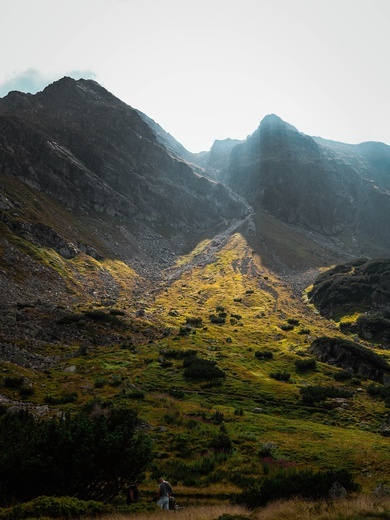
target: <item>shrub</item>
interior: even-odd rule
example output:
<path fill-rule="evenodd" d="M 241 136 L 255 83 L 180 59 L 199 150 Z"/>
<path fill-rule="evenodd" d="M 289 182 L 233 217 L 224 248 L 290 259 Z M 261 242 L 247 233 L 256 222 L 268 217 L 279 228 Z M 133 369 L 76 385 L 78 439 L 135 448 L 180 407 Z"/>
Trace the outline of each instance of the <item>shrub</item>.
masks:
<path fill-rule="evenodd" d="M 127 326 L 126 322 L 119 316 L 115 313 L 108 313 L 100 309 L 97 309 L 89 311 L 84 311 L 84 316 L 87 318 L 96 322 L 106 323 L 110 323 L 123 328 Z"/>
<path fill-rule="evenodd" d="M 371 397 L 378 398 L 376 397 L 386 400 L 390 399 L 390 387 L 388 386 L 378 385 L 373 383 L 367 386 L 367 392 Z"/>
<path fill-rule="evenodd" d="M 44 402 L 47 404 L 57 405 L 62 404 L 72 403 L 77 401 L 78 400 L 78 396 L 77 392 L 66 392 L 59 396 L 47 395 L 44 398 Z"/>
<path fill-rule="evenodd" d="M 282 324 L 280 327 L 281 329 L 285 331 L 289 331 L 294 329 L 294 325 L 288 324 Z"/>
<path fill-rule="evenodd" d="M 287 372 L 280 372 L 281 371 L 272 373 L 268 374 L 274 379 L 280 381 L 286 382 L 290 380 L 291 374 Z"/>
<path fill-rule="evenodd" d="M 212 314 L 209 317 L 211 323 L 222 324 L 224 324 L 226 321 L 226 313 L 219 313 L 218 315 Z"/>
<path fill-rule="evenodd" d="M 203 325 L 203 321 L 201 317 L 187 317 L 186 320 L 186 324 L 192 326 L 196 327 L 200 327 Z"/>
<path fill-rule="evenodd" d="M 300 392 L 301 398 L 303 403 L 307 405 L 313 405 L 316 403 L 324 401 L 327 398 L 351 398 L 353 394 L 349 391 L 345 389 L 341 389 L 332 386 L 328 387 L 320 386 L 308 386 L 300 388 Z"/>
<path fill-rule="evenodd" d="M 114 375 L 113 375 L 109 381 L 109 385 L 115 387 L 117 387 L 121 385 L 122 384 L 122 380 L 120 376 Z"/>
<path fill-rule="evenodd" d="M 103 388 L 107 382 L 106 378 L 102 377 L 100 377 L 95 380 L 94 385 L 95 388 Z"/>
<path fill-rule="evenodd" d="M 172 397 L 178 399 L 183 399 L 185 395 L 184 391 L 183 391 L 179 389 L 172 389 L 168 391 L 168 394 Z"/>
<path fill-rule="evenodd" d="M 85 501 L 72 497 L 56 497 L 40 496 L 30 501 L 1 511 L 0 516 L 0 520 L 21 520 L 29 518 L 79 518 L 83 516 L 87 516 L 94 517 L 98 515 L 108 514 L 114 512 L 113 506 L 95 501 Z"/>
<path fill-rule="evenodd" d="M 388 332 L 390 329 L 390 321 L 388 318 L 384 317 L 383 313 L 375 312 L 376 313 L 365 314 L 358 317 L 356 324 L 358 331 L 359 336 L 364 337 L 368 333 L 375 337 L 382 336 L 388 337 Z"/>
<path fill-rule="evenodd" d="M 113 410 L 102 413 L 95 413 L 91 416 L 81 413 L 75 416 L 65 415 L 49 419 L 38 419 L 24 410 L 14 414 L 7 414 L 0 417 L 0 480 L 1 484 L 0 507 L 18 501 L 26 501 L 38 496 L 76 496 L 85 500 L 108 500 L 116 496 L 127 483 L 140 477 L 150 460 L 151 452 L 151 444 L 146 435 L 139 431 L 140 422 L 135 412 L 127 409 L 121 410 Z"/>
<path fill-rule="evenodd" d="M 197 355 L 197 350 L 190 349 L 186 350 L 164 349 L 160 349 L 160 354 L 167 358 L 180 359 L 188 358 L 189 357 L 193 357 Z"/>
<path fill-rule="evenodd" d="M 14 377 L 8 376 L 4 378 L 4 386 L 8 388 L 14 389 L 18 389 L 22 386 L 24 382 L 24 378 L 22 377 Z"/>
<path fill-rule="evenodd" d="M 216 411 L 211 417 L 211 422 L 215 424 L 222 424 L 224 421 L 225 420 L 224 415 L 222 412 Z"/>
<path fill-rule="evenodd" d="M 259 450 L 259 456 L 262 458 L 266 457 L 270 457 L 272 456 L 274 451 L 276 450 L 277 446 L 275 443 L 271 442 L 267 442 L 262 444 Z"/>
<path fill-rule="evenodd" d="M 33 386 L 25 384 L 19 388 L 19 395 L 23 398 L 25 398 L 33 395 L 34 394 L 34 390 Z"/>
<path fill-rule="evenodd" d="M 311 370 L 315 370 L 316 368 L 316 360 L 313 358 L 308 358 L 304 359 L 299 359 L 295 361 L 295 366 L 297 371 L 301 372 L 305 372 Z"/>
<path fill-rule="evenodd" d="M 216 362 L 196 357 L 188 358 L 189 359 L 184 360 L 183 366 L 185 367 L 184 376 L 189 378 L 200 379 L 225 378 L 225 373 L 221 369 L 216 366 Z"/>
<path fill-rule="evenodd" d="M 222 425 L 219 432 L 212 438 L 209 445 L 211 449 L 218 453 L 230 453 L 233 449 L 233 445 L 231 440 L 224 425 Z"/>
<path fill-rule="evenodd" d="M 344 370 L 339 370 L 341 371 L 336 372 L 333 377 L 334 377 L 335 381 L 341 382 L 345 381 L 350 380 L 352 379 L 352 375 L 348 372 Z"/>
<path fill-rule="evenodd" d="M 294 326 L 299 325 L 299 323 L 300 323 L 298 319 L 292 318 L 288 318 L 287 321 L 287 323 Z"/>
<path fill-rule="evenodd" d="M 273 353 L 270 351 L 256 351 L 255 354 L 255 356 L 257 359 L 264 360 L 272 359 L 273 357 Z"/>
<path fill-rule="evenodd" d="M 236 502 L 242 504 L 251 509 L 264 506 L 269 502 L 277 500 L 285 500 L 294 497 L 300 497 L 310 499 L 315 499 L 328 498 L 330 489 L 333 483 L 337 482 L 343 486 L 348 492 L 353 492 L 358 490 L 358 485 L 353 481 L 352 476 L 348 470 L 342 469 L 316 472 L 309 470 L 287 473 L 280 473 L 272 477 L 268 477 L 259 483 L 252 485 L 236 496 Z"/>
<path fill-rule="evenodd" d="M 126 313 L 122 310 L 118 309 L 110 309 L 109 312 L 110 314 L 116 316 L 114 315 L 119 316 L 124 316 L 125 314 Z"/>

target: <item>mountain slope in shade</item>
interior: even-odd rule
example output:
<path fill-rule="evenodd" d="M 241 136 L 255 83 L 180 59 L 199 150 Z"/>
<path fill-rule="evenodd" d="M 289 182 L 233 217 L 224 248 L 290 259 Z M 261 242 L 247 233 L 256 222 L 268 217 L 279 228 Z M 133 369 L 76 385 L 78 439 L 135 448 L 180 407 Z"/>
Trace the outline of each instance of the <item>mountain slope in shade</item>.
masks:
<path fill-rule="evenodd" d="M 172 241 L 172 249 L 186 242 L 189 236 L 192 243 L 211 229 L 223 226 L 230 220 L 244 217 L 247 211 L 246 207 L 220 184 L 211 182 L 195 172 L 187 163 L 171 154 L 158 141 L 155 134 L 135 110 L 115 97 L 93 81 L 64 78 L 35 95 L 12 92 L 0 101 L 0 128 L 1 172 L 20 180 L 46 194 L 69 209 L 87 217 L 112 217 L 132 234 L 144 229 Z"/>

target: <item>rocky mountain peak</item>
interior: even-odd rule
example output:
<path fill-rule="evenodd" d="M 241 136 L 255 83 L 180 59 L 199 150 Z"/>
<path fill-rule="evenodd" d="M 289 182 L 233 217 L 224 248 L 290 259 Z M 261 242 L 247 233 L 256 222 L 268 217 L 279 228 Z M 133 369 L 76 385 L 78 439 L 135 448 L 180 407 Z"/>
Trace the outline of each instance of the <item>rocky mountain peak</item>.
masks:
<path fill-rule="evenodd" d="M 212 182 L 195 172 L 189 164 L 173 154 L 158 140 L 155 132 L 137 111 L 114 96 L 94 81 L 63 78 L 34 95 L 13 92 L 0 101 L 0 172 L 37 190 L 76 215 L 79 222 L 83 222 L 87 229 L 102 227 L 98 220 L 110 220 L 108 236 L 116 235 L 122 237 L 118 242 L 107 238 L 106 245 L 108 249 L 126 259 L 142 255 L 139 250 L 145 251 L 148 262 L 159 261 L 158 252 L 163 247 L 172 254 L 187 247 L 209 232 L 245 216 L 248 208 L 238 198 L 219 183 Z M 90 243 L 80 236 L 76 239 L 64 237 L 65 242 Z M 20 228 L 8 217 L 2 220 L 14 229 Z M 60 222 L 52 224 L 59 235 Z M 4 192 L 4 196 L 12 205 L 13 199 Z"/>
<path fill-rule="evenodd" d="M 280 117 L 275 114 L 268 114 L 261 120 L 259 128 L 263 131 L 274 131 L 272 132 L 283 130 L 287 130 L 299 133 L 295 127 L 281 119 Z"/>

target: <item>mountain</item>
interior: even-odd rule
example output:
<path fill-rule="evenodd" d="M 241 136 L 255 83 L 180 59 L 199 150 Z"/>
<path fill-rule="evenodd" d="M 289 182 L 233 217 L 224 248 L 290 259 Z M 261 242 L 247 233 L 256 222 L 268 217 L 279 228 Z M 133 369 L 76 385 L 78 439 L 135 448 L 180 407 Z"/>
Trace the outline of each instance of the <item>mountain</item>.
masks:
<path fill-rule="evenodd" d="M 167 475 L 183 498 L 189 491 L 210 496 L 236 492 L 293 470 L 349 470 L 365 490 L 371 490 L 390 473 L 388 452 L 389 418 L 389 260 L 374 258 L 380 250 L 385 258 L 388 251 L 388 147 L 377 142 L 351 146 L 305 135 L 276 116 L 268 115 L 245 141 L 216 141 L 209 152 L 191 154 L 149 117 L 127 105 L 93 81 L 61 79 L 35 95 L 12 92 L 0 101 L 0 294 L 0 426 L 21 409 L 39 418 L 73 416 L 79 411 L 91 418 L 114 417 L 117 409 L 133 410 L 141 418 L 136 428 L 151 441 L 153 457 L 143 477 L 143 491 L 153 493 L 156 475 Z M 11 485 L 10 496 L 1 498 L 5 504 L 16 499 Z"/>
<path fill-rule="evenodd" d="M 155 133 L 134 109 L 119 100 L 95 82 L 64 78 L 35 95 L 12 92 L 0 101 L 1 155 L 1 172 L 16 181 L 20 181 L 44 194 L 78 216 L 80 222 L 86 222 L 89 228 L 98 228 L 100 219 L 110 219 L 116 230 L 111 233 L 121 237 L 117 246 L 100 235 L 99 240 L 105 243 L 105 247 L 129 260 L 142 242 L 149 249 L 148 258 L 158 259 L 158 252 L 165 248 L 173 255 L 178 251 L 185 251 L 189 244 L 194 244 L 203 236 L 214 233 L 228 222 L 245 217 L 247 209 L 241 201 L 219 183 L 211 182 L 197 173 L 185 162 L 159 143 Z M 12 227 L 12 219 L 9 215 L 2 220 Z M 13 204 L 9 196 L 7 205 Z M 70 236 L 63 240 L 75 238 Z"/>
<path fill-rule="evenodd" d="M 282 222 L 338 241 L 340 247 L 354 255 L 389 254 L 390 244 L 387 229 L 390 223 L 390 201 L 389 197 L 390 167 L 390 147 L 380 143 L 365 143 L 358 145 L 348 145 L 311 137 L 301 133 L 294 127 L 273 114 L 263 119 L 258 129 L 243 143 L 233 148 L 225 174 L 225 180 L 233 190 L 240 194 L 258 211 L 266 211 Z"/>

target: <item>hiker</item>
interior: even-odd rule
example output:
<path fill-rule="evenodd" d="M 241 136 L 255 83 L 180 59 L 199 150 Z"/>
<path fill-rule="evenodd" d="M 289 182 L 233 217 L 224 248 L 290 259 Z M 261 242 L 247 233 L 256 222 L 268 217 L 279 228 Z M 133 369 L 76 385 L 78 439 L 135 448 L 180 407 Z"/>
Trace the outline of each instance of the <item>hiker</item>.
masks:
<path fill-rule="evenodd" d="M 161 509 L 170 510 L 169 503 L 170 496 L 172 492 L 172 488 L 170 484 L 161 477 L 158 480 L 159 484 L 156 497 L 157 499 L 157 504 Z"/>
<path fill-rule="evenodd" d="M 137 482 L 134 482 L 127 487 L 126 492 L 126 504 L 129 505 L 132 503 L 137 502 L 139 497 L 138 484 Z"/>

